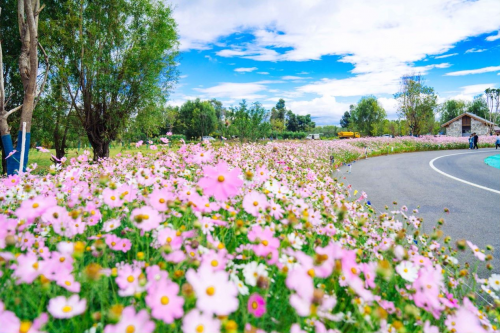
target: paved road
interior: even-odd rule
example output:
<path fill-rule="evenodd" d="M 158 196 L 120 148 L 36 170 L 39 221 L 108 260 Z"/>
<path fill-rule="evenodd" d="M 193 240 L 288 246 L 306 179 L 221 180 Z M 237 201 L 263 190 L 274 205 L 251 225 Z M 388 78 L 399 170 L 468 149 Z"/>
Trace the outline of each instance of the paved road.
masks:
<path fill-rule="evenodd" d="M 399 207 L 405 205 L 411 210 L 420 206 L 418 215 L 424 219 L 424 231 L 430 232 L 439 218 L 445 218 L 444 232 L 455 240 L 466 238 L 482 248 L 489 244 L 495 247 L 493 264 L 496 272 L 500 272 L 500 170 L 484 164 L 484 158 L 500 153 L 498 149 L 481 149 L 475 151 L 461 150 L 422 152 L 390 155 L 370 158 L 353 163 L 350 174 L 345 166 L 341 170 L 346 178 L 344 181 L 352 185 L 353 189 L 366 192 L 374 208 L 378 211 L 383 211 L 386 204 L 393 209 L 393 201 L 397 201 Z M 435 168 L 451 176 L 485 188 L 476 187 L 448 177 L 434 170 L 429 164 L 432 159 Z M 470 260 L 470 255 L 464 255 L 461 260 Z M 443 212 L 445 207 L 451 211 L 447 214 Z M 481 275 L 486 272 L 481 268 Z"/>

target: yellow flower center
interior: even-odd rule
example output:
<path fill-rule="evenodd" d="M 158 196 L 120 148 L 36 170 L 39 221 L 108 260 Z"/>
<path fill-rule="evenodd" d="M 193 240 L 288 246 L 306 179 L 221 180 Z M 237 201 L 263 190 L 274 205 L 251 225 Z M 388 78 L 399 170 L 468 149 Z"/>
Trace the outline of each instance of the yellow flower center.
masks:
<path fill-rule="evenodd" d="M 135 331 L 135 326 L 133 325 L 128 325 L 126 328 L 125 333 L 134 333 Z"/>
<path fill-rule="evenodd" d="M 268 244 L 269 244 L 267 240 L 263 240 L 262 243 L 264 246 L 268 246 Z"/>
<path fill-rule="evenodd" d="M 67 286 L 71 286 L 71 282 L 69 281 L 65 281 L 65 285 Z"/>
<path fill-rule="evenodd" d="M 405 273 L 408 273 L 408 269 L 406 267 L 404 270 Z"/>
<path fill-rule="evenodd" d="M 225 178 L 225 177 L 221 175 L 219 176 L 218 176 L 217 180 L 220 182 L 224 182 Z"/>
<path fill-rule="evenodd" d="M 254 201 L 253 204 L 254 206 L 258 206 L 258 202 L 256 201 Z"/>
<path fill-rule="evenodd" d="M 116 245 L 116 242 L 111 242 L 111 245 L 114 246 Z"/>
<path fill-rule="evenodd" d="M 19 330 L 20 333 L 27 333 L 30 329 L 32 325 L 33 324 L 29 321 L 22 321 Z"/>
<path fill-rule="evenodd" d="M 308 270 L 307 273 L 310 277 L 314 277 L 315 275 L 315 273 L 314 268 L 313 270 L 312 268 Z"/>
<path fill-rule="evenodd" d="M 31 206 L 35 209 L 39 207 L 39 204 L 37 203 L 35 203 Z"/>
<path fill-rule="evenodd" d="M 212 259 L 211 264 L 213 267 L 217 267 L 218 265 L 218 261 L 217 260 L 213 260 Z"/>
<path fill-rule="evenodd" d="M 172 240 L 172 238 L 171 237 L 167 237 L 166 241 L 168 242 L 166 243 L 170 243 Z"/>
<path fill-rule="evenodd" d="M 130 283 L 134 282 L 135 278 L 131 275 L 127 277 L 127 281 Z"/>
<path fill-rule="evenodd" d="M 207 295 L 212 296 L 215 294 L 215 288 L 212 286 L 211 286 L 207 288 L 206 291 Z"/>
<path fill-rule="evenodd" d="M 63 307 L 62 310 L 63 312 L 67 313 L 71 311 L 72 311 L 72 307 L 67 305 Z"/>
<path fill-rule="evenodd" d="M 204 326 L 200 324 L 200 326 L 199 324 L 196 328 L 196 332 L 199 333 L 203 333 L 204 331 Z"/>
<path fill-rule="evenodd" d="M 160 200 L 159 198 L 159 202 L 162 204 L 164 204 L 166 202 L 165 199 L 161 198 Z"/>
<path fill-rule="evenodd" d="M 114 201 L 116 198 L 115 196 L 111 196 L 110 199 Z"/>
<path fill-rule="evenodd" d="M 252 309 L 254 309 L 254 310 L 258 308 L 258 306 L 257 302 L 254 301 L 252 304 Z"/>
<path fill-rule="evenodd" d="M 162 298 L 161 296 L 161 303 L 162 305 L 166 305 L 169 304 L 169 298 L 167 296 L 163 296 Z"/>

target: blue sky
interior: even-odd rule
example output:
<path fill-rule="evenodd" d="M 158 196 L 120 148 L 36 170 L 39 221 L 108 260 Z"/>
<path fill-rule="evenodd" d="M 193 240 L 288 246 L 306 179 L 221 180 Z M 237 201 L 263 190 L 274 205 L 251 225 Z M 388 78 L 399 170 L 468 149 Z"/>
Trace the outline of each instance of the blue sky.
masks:
<path fill-rule="evenodd" d="M 266 1 L 260 0 L 178 0 L 172 4 L 181 39 L 180 76 L 179 82 L 170 98 L 170 103 L 176 105 L 193 98 L 216 98 L 228 106 L 235 105 L 244 98 L 249 102 L 259 101 L 269 110 L 280 98 L 284 98 L 288 108 L 299 114 L 311 114 L 318 125 L 337 124 L 344 111 L 364 95 L 376 95 L 391 119 L 396 119 L 397 103 L 392 96 L 398 89 L 400 76 L 411 73 L 425 74 L 426 83 L 435 88 L 441 102 L 451 98 L 469 100 L 489 87 L 500 87 L 500 0 L 463 1 L 459 0 L 391 0 L 381 1 L 359 0 L 355 1 L 341 0 Z"/>

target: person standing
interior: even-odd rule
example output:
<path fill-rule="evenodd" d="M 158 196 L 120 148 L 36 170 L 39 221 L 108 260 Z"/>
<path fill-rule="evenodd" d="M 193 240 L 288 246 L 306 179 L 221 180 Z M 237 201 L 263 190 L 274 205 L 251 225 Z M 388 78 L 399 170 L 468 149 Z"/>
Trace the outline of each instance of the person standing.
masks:
<path fill-rule="evenodd" d="M 472 133 L 469 137 L 469 149 L 473 149 L 474 147 L 474 137 Z"/>
<path fill-rule="evenodd" d="M 500 148 L 500 136 L 498 133 L 496 137 L 495 147 L 497 150 L 499 146 Z"/>
<path fill-rule="evenodd" d="M 474 149 L 478 149 L 478 136 L 475 132 L 474 135 L 473 139 L 474 145 Z"/>

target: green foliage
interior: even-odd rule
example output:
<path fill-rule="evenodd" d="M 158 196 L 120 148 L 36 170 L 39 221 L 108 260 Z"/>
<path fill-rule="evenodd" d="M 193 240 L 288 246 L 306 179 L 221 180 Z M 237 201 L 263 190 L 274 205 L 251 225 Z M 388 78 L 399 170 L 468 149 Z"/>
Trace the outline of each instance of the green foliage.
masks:
<path fill-rule="evenodd" d="M 372 96 L 366 96 L 361 98 L 361 99 L 356 106 L 350 113 L 350 119 L 351 123 L 355 126 L 356 130 L 366 135 L 374 135 L 374 127 L 386 117 L 386 112 L 378 102 L 376 97 Z"/>
<path fill-rule="evenodd" d="M 269 113 L 264 109 L 260 103 L 255 102 L 249 108 L 245 100 L 243 100 L 238 107 L 232 107 L 228 113 L 228 119 L 231 124 L 231 134 L 236 135 L 242 142 L 246 140 L 253 141 L 263 138 L 268 137 L 271 130 L 271 125 L 268 121 Z"/>
<path fill-rule="evenodd" d="M 337 136 L 337 134 L 340 130 L 340 128 L 334 125 L 328 125 L 324 126 L 318 126 L 313 129 L 307 133 L 312 134 L 321 133 L 321 137 L 324 138 L 333 138 Z"/>
<path fill-rule="evenodd" d="M 40 23 L 40 30 L 50 36 L 47 42 L 46 49 L 52 62 L 52 77 L 58 76 L 66 90 L 65 95 L 67 107 L 73 105 L 93 147 L 95 156 L 102 157 L 107 155 L 110 142 L 118 137 L 121 131 L 134 120 L 144 122 L 146 126 L 140 130 L 150 135 L 158 131 L 158 127 L 154 122 L 161 124 L 161 110 L 158 106 L 163 104 L 177 76 L 175 59 L 177 55 L 178 37 L 170 8 L 158 1 L 140 0 L 133 1 L 121 0 L 110 1 L 102 0 L 70 0 L 62 1 L 48 0 L 46 11 L 54 12 L 53 16 Z"/>
<path fill-rule="evenodd" d="M 295 132 L 287 131 L 284 131 L 280 132 L 272 132 L 271 135 L 274 138 L 279 140 L 296 139 L 304 139 L 307 135 L 307 133 L 305 132 Z"/>
<path fill-rule="evenodd" d="M 430 132 L 429 127 L 434 128 L 434 111 L 437 107 L 437 96 L 432 87 L 425 86 L 423 78 L 419 75 L 410 75 L 402 78 L 401 83 L 401 91 L 395 94 L 394 97 L 399 101 L 399 115 L 407 121 L 411 135 L 418 135 Z"/>
<path fill-rule="evenodd" d="M 470 103 L 468 103 L 467 108 L 467 112 L 471 113 L 483 118 L 488 119 L 489 111 L 487 103 L 485 99 L 482 95 L 479 95 L 473 98 L 475 99 Z"/>
<path fill-rule="evenodd" d="M 287 123 L 286 128 L 288 131 L 297 132 L 301 131 L 303 132 L 308 131 L 313 128 L 315 127 L 315 123 L 312 121 L 311 116 L 310 114 L 306 115 L 297 115 L 293 113 L 293 112 L 289 110 L 286 115 L 287 117 Z"/>
<path fill-rule="evenodd" d="M 340 126 L 343 128 L 349 128 L 351 121 L 351 116 L 350 111 L 346 111 L 342 117 L 340 121 Z M 351 110 L 355 107 L 352 105 L 350 106 Z"/>
<path fill-rule="evenodd" d="M 462 114 L 467 111 L 468 107 L 467 103 L 465 101 L 459 100 L 454 100 L 452 99 L 445 102 L 440 106 L 439 111 L 441 115 L 440 119 L 441 123 L 445 123 L 454 118 Z"/>
<path fill-rule="evenodd" d="M 217 117 L 215 109 L 210 101 L 202 101 L 199 99 L 186 101 L 181 107 L 178 115 L 179 131 L 185 134 L 188 139 L 195 139 L 208 135 L 217 128 Z"/>

